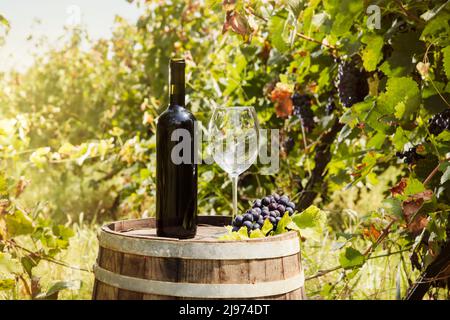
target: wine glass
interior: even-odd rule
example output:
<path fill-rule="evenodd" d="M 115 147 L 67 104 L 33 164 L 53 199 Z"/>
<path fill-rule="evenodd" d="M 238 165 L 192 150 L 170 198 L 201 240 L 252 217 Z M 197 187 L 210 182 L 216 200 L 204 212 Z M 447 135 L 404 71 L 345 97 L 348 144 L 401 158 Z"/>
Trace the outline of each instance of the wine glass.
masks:
<path fill-rule="evenodd" d="M 209 124 L 210 146 L 213 157 L 215 161 L 224 171 L 228 173 L 232 181 L 233 197 L 233 219 L 237 214 L 237 187 L 239 175 L 250 167 L 256 161 L 259 148 L 259 125 L 256 113 L 254 107 L 217 107 L 214 111 Z"/>

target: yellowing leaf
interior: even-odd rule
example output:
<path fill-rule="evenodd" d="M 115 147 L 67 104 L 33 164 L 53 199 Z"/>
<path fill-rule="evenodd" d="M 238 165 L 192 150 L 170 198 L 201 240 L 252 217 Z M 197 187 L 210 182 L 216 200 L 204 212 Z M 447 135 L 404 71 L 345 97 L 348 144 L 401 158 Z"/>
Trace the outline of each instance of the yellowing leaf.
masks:
<path fill-rule="evenodd" d="M 9 236 L 15 236 L 29 234 L 33 232 L 34 228 L 32 219 L 26 214 L 20 210 L 16 210 L 13 215 L 6 215 L 5 219 L 8 232 Z"/>
<path fill-rule="evenodd" d="M 383 37 L 376 35 L 365 35 L 361 40 L 365 45 L 366 43 L 366 48 L 362 52 L 363 65 L 366 70 L 370 72 L 375 70 L 382 57 L 382 50 L 384 42 Z"/>

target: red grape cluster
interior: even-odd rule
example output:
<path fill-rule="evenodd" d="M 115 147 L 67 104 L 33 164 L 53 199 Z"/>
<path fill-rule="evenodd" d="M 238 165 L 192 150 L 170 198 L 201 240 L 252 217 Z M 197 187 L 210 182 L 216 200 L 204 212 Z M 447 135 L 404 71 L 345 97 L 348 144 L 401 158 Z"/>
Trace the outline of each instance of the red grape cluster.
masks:
<path fill-rule="evenodd" d="M 291 215 L 295 212 L 295 204 L 291 202 L 288 196 L 284 195 L 281 196 L 275 193 L 275 194 L 259 199 L 255 200 L 252 208 L 248 210 L 245 214 L 236 216 L 232 223 L 233 231 L 237 231 L 243 226 L 247 227 L 248 233 L 252 230 L 261 229 L 266 219 L 269 219 L 273 226 L 274 231 L 276 228 L 278 223 L 281 219 L 283 215 L 287 212 Z"/>
<path fill-rule="evenodd" d="M 404 152 L 397 152 L 396 155 L 398 158 L 403 159 L 404 163 L 409 164 L 413 164 L 417 162 L 418 160 L 422 159 L 426 158 L 425 157 L 417 153 L 417 147 L 413 147 L 408 150 Z"/>
<path fill-rule="evenodd" d="M 338 74 L 336 84 L 338 91 L 339 98 L 343 106 L 348 108 L 359 102 L 363 101 L 368 94 L 369 93 L 369 89 L 365 73 L 358 68 L 355 62 L 351 60 L 340 62 L 338 66 Z"/>
<path fill-rule="evenodd" d="M 446 110 L 433 116 L 429 121 L 429 125 L 428 129 L 430 133 L 434 135 L 438 135 L 444 131 L 445 130 L 450 130 L 450 109 L 446 109 Z"/>
<path fill-rule="evenodd" d="M 300 117 L 304 128 L 306 132 L 310 132 L 314 129 L 315 125 L 314 118 L 314 114 L 311 108 L 312 103 L 310 95 L 301 94 L 296 92 L 291 97 L 294 108 L 293 113 L 296 116 Z"/>

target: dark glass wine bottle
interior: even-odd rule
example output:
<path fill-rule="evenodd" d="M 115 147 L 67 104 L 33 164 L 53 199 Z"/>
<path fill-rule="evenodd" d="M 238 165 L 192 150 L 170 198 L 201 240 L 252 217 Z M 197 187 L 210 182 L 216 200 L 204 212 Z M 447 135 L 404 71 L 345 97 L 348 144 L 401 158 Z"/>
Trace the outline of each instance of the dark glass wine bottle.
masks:
<path fill-rule="evenodd" d="M 170 64 L 170 78 L 169 82 L 170 100 L 168 108 L 160 115 L 157 125 L 157 163 L 156 168 L 157 174 L 156 187 L 157 191 L 156 200 L 156 223 L 158 236 L 184 239 L 195 237 L 197 225 L 197 165 L 194 160 L 196 135 L 195 128 L 195 117 L 185 107 L 185 59 L 171 59 Z M 190 148 L 182 148 L 183 144 Z"/>

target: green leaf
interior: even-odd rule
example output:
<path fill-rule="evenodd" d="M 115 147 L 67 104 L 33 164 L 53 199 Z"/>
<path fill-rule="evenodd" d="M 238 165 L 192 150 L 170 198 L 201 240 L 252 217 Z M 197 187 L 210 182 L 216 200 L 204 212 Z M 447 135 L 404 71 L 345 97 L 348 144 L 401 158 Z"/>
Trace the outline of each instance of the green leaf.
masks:
<path fill-rule="evenodd" d="M 75 235 L 74 231 L 70 228 L 63 225 L 56 225 L 51 229 L 53 229 L 53 233 L 58 237 L 64 240 L 67 240 Z"/>
<path fill-rule="evenodd" d="M 402 203 L 402 201 L 396 198 L 389 198 L 382 201 L 382 206 L 381 208 L 385 210 L 389 213 L 393 214 L 398 217 L 401 218 L 403 217 L 403 213 L 401 205 Z"/>
<path fill-rule="evenodd" d="M 362 37 L 361 41 L 366 44 L 366 48 L 364 49 L 362 53 L 363 65 L 366 70 L 370 72 L 375 70 L 382 57 L 382 50 L 384 43 L 383 37 L 376 35 L 370 34 Z"/>
<path fill-rule="evenodd" d="M 450 180 L 450 164 L 448 163 L 446 163 L 446 167 L 445 170 L 442 171 L 444 172 L 443 175 L 441 177 L 440 184 L 443 184 Z M 441 168 L 443 169 L 445 168 Z"/>
<path fill-rule="evenodd" d="M 339 258 L 339 262 L 341 266 L 345 269 L 359 268 L 363 265 L 365 261 L 365 257 L 357 250 L 351 247 L 347 247 L 340 255 Z"/>
<path fill-rule="evenodd" d="M 77 280 L 73 281 L 60 281 L 56 283 L 45 293 L 38 294 L 35 299 L 57 299 L 57 295 L 60 291 L 68 289 L 71 290 L 79 290 L 81 287 L 81 281 Z"/>
<path fill-rule="evenodd" d="M 404 130 L 400 127 L 398 127 L 392 139 L 392 141 L 396 149 L 396 150 L 403 151 L 404 145 L 409 142 L 409 141 L 406 136 Z"/>
<path fill-rule="evenodd" d="M 292 220 L 302 232 L 302 235 L 305 235 L 305 229 L 314 229 L 319 232 L 320 232 L 326 222 L 326 213 L 315 206 L 311 206 L 302 212 L 298 214 L 294 214 L 291 218 Z M 310 236 L 313 234 L 309 234 Z"/>
<path fill-rule="evenodd" d="M 406 196 L 410 196 L 425 191 L 425 187 L 423 184 L 423 183 L 416 179 L 411 177 L 411 178 L 408 179 L 407 185 L 404 191 L 404 195 Z"/>
<path fill-rule="evenodd" d="M 279 51 L 283 53 L 289 49 L 289 44 L 285 37 L 286 29 L 286 23 L 288 16 L 288 11 L 284 10 L 281 10 L 271 17 L 269 24 L 269 30 L 271 38 L 271 42 L 274 47 Z"/>
<path fill-rule="evenodd" d="M 5 176 L 3 172 L 0 172 L 0 199 L 6 199 L 9 197 L 8 188 L 8 183 Z"/>
<path fill-rule="evenodd" d="M 443 61 L 444 69 L 448 80 L 450 80 L 450 46 L 447 46 L 442 50 L 444 58 Z"/>
<path fill-rule="evenodd" d="M 412 115 L 418 110 L 421 100 L 420 92 L 416 82 L 408 77 L 402 77 L 398 78 L 390 78 L 387 83 L 387 90 L 379 96 L 378 100 L 377 109 L 381 111 L 386 115 L 395 113 L 397 118 L 403 120 L 410 120 Z"/>
<path fill-rule="evenodd" d="M 420 34 L 416 32 L 409 32 L 405 33 L 402 33 L 396 36 L 392 41 L 393 54 L 380 66 L 380 70 L 389 77 L 396 77 L 407 76 L 414 70 L 415 66 L 413 59 L 414 56 L 423 55 L 425 50 L 424 45 L 419 39 Z"/>
<path fill-rule="evenodd" d="M 7 275 L 13 273 L 20 273 L 21 269 L 20 263 L 16 259 L 12 258 L 10 254 L 6 253 L 1 253 L 0 251 L 0 274 L 5 274 Z"/>
<path fill-rule="evenodd" d="M 30 217 L 25 213 L 19 210 L 15 210 L 14 214 L 6 215 L 6 226 L 9 234 L 14 237 L 14 236 L 30 234 L 34 231 L 33 223 Z"/>
<path fill-rule="evenodd" d="M 32 275 L 32 269 L 37 266 L 40 260 L 39 258 L 35 257 L 27 256 L 25 256 L 20 259 L 21 263 L 24 269 L 30 277 L 31 279 Z"/>
<path fill-rule="evenodd" d="M 434 45 L 446 46 L 450 44 L 450 26 L 448 22 L 450 19 L 450 13 L 444 12 L 446 11 L 442 11 L 428 22 L 421 35 L 421 40 L 436 44 Z"/>
<path fill-rule="evenodd" d="M 340 36 L 344 34 L 349 31 L 354 22 L 356 17 L 360 14 L 364 12 L 363 7 L 364 5 L 362 1 L 346 0 L 324 0 L 324 6 L 326 10 L 331 16 L 331 21 L 333 21 L 331 30 L 331 34 L 336 37 Z"/>
<path fill-rule="evenodd" d="M 14 279 L 0 279 L 0 291 L 2 291 L 11 290 L 15 288 L 16 282 Z"/>
<path fill-rule="evenodd" d="M 382 146 L 386 138 L 386 135 L 382 132 L 378 132 L 368 141 L 367 146 L 367 148 L 371 149 L 372 148 L 376 149 L 380 149 Z"/>
<path fill-rule="evenodd" d="M 259 229 L 255 229 L 257 230 L 252 230 L 250 234 L 250 238 L 252 239 L 255 238 L 264 238 L 265 236 L 265 234 Z"/>
<path fill-rule="evenodd" d="M 290 217 L 288 212 L 286 212 L 281 219 L 277 224 L 277 228 L 276 229 L 275 234 L 280 234 L 286 232 L 286 228 L 292 221 L 291 217 Z"/>
<path fill-rule="evenodd" d="M 265 219 L 264 223 L 261 229 L 262 233 L 267 236 L 267 234 L 273 230 L 273 225 L 270 221 L 269 219 Z"/>

